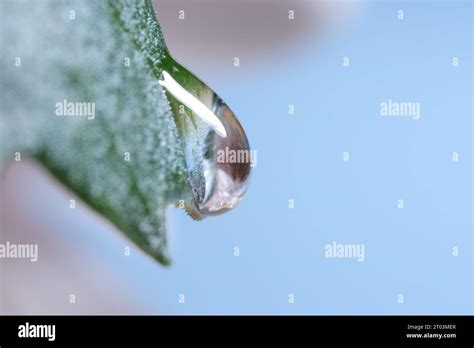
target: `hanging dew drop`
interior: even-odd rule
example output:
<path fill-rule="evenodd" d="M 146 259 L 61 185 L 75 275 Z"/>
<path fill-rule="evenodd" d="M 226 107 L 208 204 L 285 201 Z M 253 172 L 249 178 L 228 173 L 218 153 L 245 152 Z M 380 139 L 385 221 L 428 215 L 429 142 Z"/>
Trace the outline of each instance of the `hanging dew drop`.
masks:
<path fill-rule="evenodd" d="M 242 199 L 247 189 L 251 165 L 251 155 L 248 141 L 245 132 L 232 111 L 215 92 L 190 72 L 175 61 L 167 52 L 162 62 L 163 66 L 159 82 L 164 89 L 169 101 L 174 120 L 182 138 L 188 171 L 188 177 L 193 193 L 193 205 L 186 207 L 189 213 L 194 217 L 198 219 L 208 216 L 219 215 L 234 208 Z"/>

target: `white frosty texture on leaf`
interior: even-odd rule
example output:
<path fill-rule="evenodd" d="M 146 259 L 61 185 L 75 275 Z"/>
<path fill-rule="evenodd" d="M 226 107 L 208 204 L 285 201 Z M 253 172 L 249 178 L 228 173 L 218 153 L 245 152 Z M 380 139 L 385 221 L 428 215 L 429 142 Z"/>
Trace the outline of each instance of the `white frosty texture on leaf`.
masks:
<path fill-rule="evenodd" d="M 0 162 L 12 159 L 16 151 L 25 152 L 37 158 L 57 177 L 86 202 L 108 219 L 146 251 L 162 263 L 169 262 L 166 253 L 165 206 L 188 192 L 183 151 L 166 97 L 158 82 L 160 71 L 160 60 L 165 49 L 162 35 L 149 1 L 99 1 L 71 0 L 67 1 L 45 0 L 31 1 L 1 0 L 1 28 L 2 54 L 0 58 L 2 91 L 1 102 L 0 135 L 1 139 Z M 64 101 L 95 103 L 95 118 L 56 116 L 55 105 Z M 15 57 L 21 57 L 21 67 L 15 67 Z M 130 162 L 124 160 L 126 152 L 130 153 Z M 75 11 L 75 19 L 70 18 L 71 11 Z M 131 61 L 129 67 L 124 63 L 127 58 Z"/>

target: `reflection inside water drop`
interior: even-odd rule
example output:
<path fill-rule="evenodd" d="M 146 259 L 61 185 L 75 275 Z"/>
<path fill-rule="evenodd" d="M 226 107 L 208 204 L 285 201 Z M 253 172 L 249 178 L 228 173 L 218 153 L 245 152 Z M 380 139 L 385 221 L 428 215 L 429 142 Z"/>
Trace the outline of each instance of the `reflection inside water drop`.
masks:
<path fill-rule="evenodd" d="M 175 122 L 183 139 L 190 184 L 193 191 L 193 207 L 187 207 L 188 211 L 196 218 L 201 218 L 205 216 L 221 214 L 235 207 L 246 193 L 251 164 L 251 155 L 246 134 L 234 114 L 216 93 L 191 73 L 173 60 L 169 54 L 164 59 L 164 67 L 159 82 L 164 88 L 168 97 Z"/>

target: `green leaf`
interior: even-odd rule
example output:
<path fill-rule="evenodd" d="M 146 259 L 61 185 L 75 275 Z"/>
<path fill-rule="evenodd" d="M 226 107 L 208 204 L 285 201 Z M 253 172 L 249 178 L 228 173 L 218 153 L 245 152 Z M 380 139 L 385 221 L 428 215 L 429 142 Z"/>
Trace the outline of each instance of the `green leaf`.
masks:
<path fill-rule="evenodd" d="M 115 225 L 147 253 L 163 264 L 169 264 L 166 241 L 165 207 L 181 199 L 190 207 L 193 203 L 181 140 L 166 96 L 158 82 L 166 49 L 163 37 L 150 2 L 133 0 L 88 1 L 84 0 L 57 1 L 53 0 L 28 1 L 1 0 L 1 101 L 0 138 L 1 142 L 0 163 L 12 160 L 17 152 L 36 158 L 60 181 L 91 207 Z M 66 113 L 71 104 L 87 116 L 57 116 Z"/>

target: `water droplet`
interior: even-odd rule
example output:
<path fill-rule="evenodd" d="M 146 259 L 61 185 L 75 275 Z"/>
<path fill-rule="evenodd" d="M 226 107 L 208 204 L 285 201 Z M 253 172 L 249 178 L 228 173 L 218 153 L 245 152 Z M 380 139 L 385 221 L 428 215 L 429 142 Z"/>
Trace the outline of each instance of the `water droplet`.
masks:
<path fill-rule="evenodd" d="M 167 53 L 162 62 L 163 68 L 159 82 L 163 86 L 168 98 L 174 119 L 183 141 L 190 182 L 193 192 L 194 206 L 190 213 L 197 218 L 205 216 L 221 214 L 234 208 L 244 196 L 247 188 L 251 165 L 251 155 L 248 141 L 245 132 L 232 111 L 215 92 L 190 72 L 173 60 Z"/>

